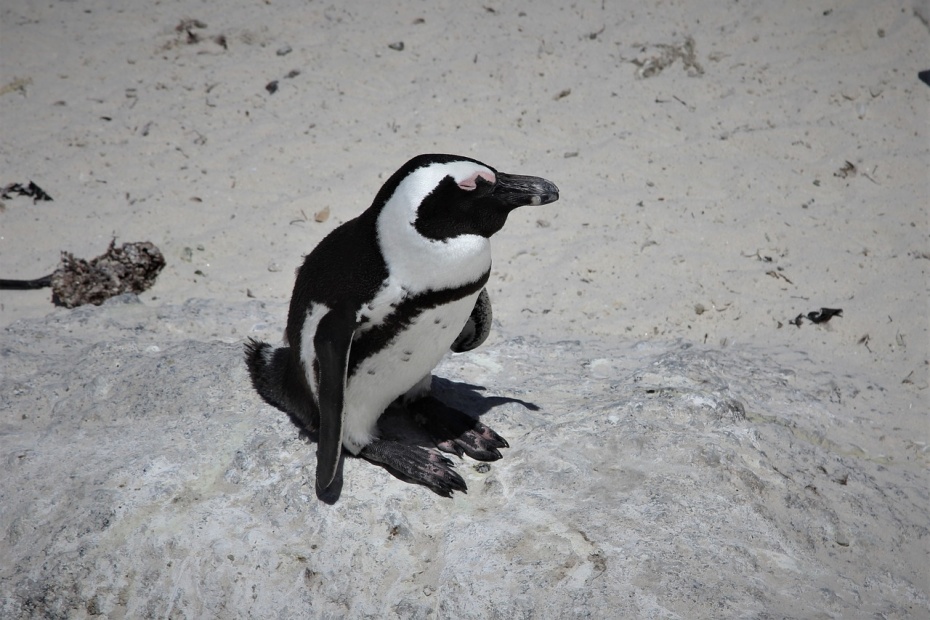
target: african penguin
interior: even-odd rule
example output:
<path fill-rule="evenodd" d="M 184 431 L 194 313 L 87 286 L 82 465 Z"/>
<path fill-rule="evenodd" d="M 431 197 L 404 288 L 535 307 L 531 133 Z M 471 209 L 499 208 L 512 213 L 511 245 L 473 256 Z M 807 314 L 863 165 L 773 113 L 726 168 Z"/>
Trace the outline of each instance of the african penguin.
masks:
<path fill-rule="evenodd" d="M 387 180 L 366 212 L 331 231 L 306 258 L 298 271 L 289 308 L 284 348 L 249 339 L 245 355 L 254 387 L 265 401 L 287 412 L 294 423 L 318 436 L 316 487 L 320 495 L 334 482 L 343 446 L 350 453 L 381 464 L 445 496 L 467 487 L 448 460 L 434 451 L 378 437 L 377 421 L 399 396 L 437 438 L 439 449 L 483 460 L 496 460 L 508 442 L 478 421 L 429 395 L 431 373 L 447 351 L 463 352 L 479 346 L 489 334 L 491 318 L 490 301 L 486 291 L 491 265 L 489 237 L 502 228 L 510 211 L 520 206 L 549 204 L 559 198 L 558 188 L 546 179 L 502 173 L 478 161 L 462 156 L 430 154 L 413 157 Z"/>

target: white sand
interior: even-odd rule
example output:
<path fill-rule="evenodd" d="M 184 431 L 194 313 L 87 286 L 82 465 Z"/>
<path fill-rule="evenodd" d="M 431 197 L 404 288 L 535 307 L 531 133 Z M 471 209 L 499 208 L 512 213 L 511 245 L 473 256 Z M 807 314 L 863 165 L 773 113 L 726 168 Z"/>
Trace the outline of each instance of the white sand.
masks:
<path fill-rule="evenodd" d="M 0 10 L 0 184 L 33 180 L 54 198 L 53 203 L 11 198 L 0 212 L 0 277 L 38 277 L 55 269 L 61 249 L 91 259 L 111 241 L 153 241 L 169 263 L 142 302 L 153 311 L 137 316 L 140 351 L 159 338 L 197 343 L 279 337 L 296 265 L 323 235 L 366 208 L 383 179 L 413 154 L 434 151 L 470 155 L 504 171 L 545 176 L 561 187 L 558 204 L 517 211 L 493 241 L 495 264 L 490 289 L 498 324 L 487 354 L 502 355 L 521 337 L 537 344 L 538 360 L 525 362 L 548 379 L 488 373 L 488 391 L 521 396 L 547 410 L 557 406 L 526 393 L 560 382 L 596 381 L 599 375 L 579 375 L 576 363 L 620 357 L 638 341 L 665 352 L 690 343 L 730 361 L 710 373 L 745 399 L 753 380 L 728 374 L 733 360 L 750 359 L 755 373 L 787 372 L 805 397 L 791 415 L 817 414 L 804 433 L 843 429 L 840 437 L 817 436 L 817 450 L 836 443 L 871 476 L 877 463 L 904 494 L 885 498 L 913 527 L 882 544 L 818 550 L 818 568 L 840 580 L 859 561 L 860 605 L 893 618 L 928 613 L 927 544 L 927 471 L 930 464 L 928 270 L 930 266 L 930 90 L 916 75 L 930 66 L 930 10 L 925 2 L 759 3 L 673 2 L 635 9 L 616 3 L 326 3 L 289 0 L 216 4 L 84 1 L 45 3 L 8 0 Z M 22 384 L 42 392 L 43 377 L 69 372 L 78 364 L 60 351 L 105 344 L 107 321 L 125 321 L 121 304 L 88 311 L 87 336 L 65 310 L 53 310 L 46 291 L 0 293 L 3 381 L 0 422 L 9 437 L 46 436 L 39 427 L 21 427 Z M 609 568 L 609 581 L 636 592 L 639 612 L 688 617 L 684 595 Z M 373 469 L 407 511 L 438 510 L 452 519 L 463 518 L 457 508 Z M 266 424 L 270 412 L 256 401 L 241 371 L 233 384 L 244 429 Z M 40 579 L 38 567 L 3 572 L 0 596 L 18 614 L 22 579 Z M 211 594 L 193 587 L 153 615 L 194 614 Z M 822 601 L 792 613 L 841 617 L 857 605 L 840 594 L 841 603 Z M 843 308 L 843 316 L 819 326 L 787 322 L 820 307 Z M 297 443 L 284 419 L 274 436 L 294 443 L 298 459 L 312 473 L 313 447 Z M 757 424 L 781 415 L 772 396 L 747 404 Z M 0 501 L 27 504 L 34 500 L 13 473 Z M 888 572 L 903 557 L 894 585 L 863 586 L 871 569 Z M 775 505 L 769 517 L 787 530 L 801 508 Z M 836 509 L 842 521 L 873 517 L 872 531 L 895 529 L 881 514 L 858 516 Z M 697 593 L 696 616 L 714 613 L 714 588 Z M 778 615 L 781 601 L 763 597 L 745 613 Z M 250 294 L 273 309 L 254 332 Z M 563 357 L 547 354 L 554 342 L 578 339 L 581 349 Z M 202 20 L 195 44 L 175 28 L 184 19 Z M 190 300 L 206 300 L 210 321 L 178 308 Z M 131 392 L 147 379 L 144 365 L 128 378 L 115 389 Z M 48 417 L 60 395 L 49 387 L 36 415 Z M 514 442 L 521 432 L 496 415 L 491 424 Z M 32 332 L 47 343 L 30 358 L 22 342 Z M 640 454 L 638 467 L 655 477 L 662 463 Z M 255 456 L 273 462 L 279 449 L 250 444 Z M 42 557 L 41 553 L 7 539 L 17 557 Z M 501 463 L 520 472 L 516 448 Z M 624 549 L 604 549 L 617 567 Z M 227 322 L 212 303 L 235 309 Z M 166 330 L 158 316 L 181 316 Z M 423 607 L 445 615 L 435 597 Z M 319 224 L 313 215 L 326 207 L 331 216 Z M 119 332 L 120 343 L 132 348 L 132 334 Z M 3 450 L 9 472 L 19 462 Z M 795 465 L 812 476 L 818 464 Z M 72 327 L 56 342 L 62 320 Z M 704 562 L 705 578 L 720 567 Z M 540 484 L 524 473 L 519 485 Z M 259 523 L 255 535 L 274 539 Z M 4 509 L 0 529 L 12 528 Z M 754 579 L 766 590 L 764 569 Z M 603 386 L 591 398 L 611 397 Z"/>

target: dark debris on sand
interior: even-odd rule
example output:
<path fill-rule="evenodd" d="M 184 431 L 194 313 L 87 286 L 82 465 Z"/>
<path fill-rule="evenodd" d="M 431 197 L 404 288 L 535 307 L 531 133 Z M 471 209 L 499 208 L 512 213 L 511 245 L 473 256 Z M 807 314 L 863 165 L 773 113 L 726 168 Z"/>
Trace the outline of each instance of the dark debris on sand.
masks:
<path fill-rule="evenodd" d="M 129 242 L 117 248 L 113 239 L 106 253 L 89 261 L 77 258 L 68 252 L 62 252 L 60 265 L 51 276 L 54 303 L 69 308 L 87 304 L 101 305 L 107 298 L 126 293 L 140 293 L 151 287 L 165 263 L 164 257 L 158 248 L 150 242 Z"/>

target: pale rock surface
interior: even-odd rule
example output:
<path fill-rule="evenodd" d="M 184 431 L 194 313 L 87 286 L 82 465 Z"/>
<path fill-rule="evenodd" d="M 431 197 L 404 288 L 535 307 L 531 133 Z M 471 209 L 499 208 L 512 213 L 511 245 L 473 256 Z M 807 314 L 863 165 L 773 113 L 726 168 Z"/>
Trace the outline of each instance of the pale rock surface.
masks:
<path fill-rule="evenodd" d="M 876 438 L 871 425 L 848 415 L 850 399 L 868 407 L 877 396 L 860 392 L 851 379 L 833 375 L 797 352 L 692 345 L 499 338 L 473 353 L 451 356 L 438 368 L 437 391 L 507 436 L 512 446 L 486 471 L 467 458 L 456 463 L 470 490 L 446 500 L 363 461 L 347 460 L 342 495 L 335 505 L 322 504 L 314 494 L 315 445 L 302 440 L 284 414 L 263 404 L 249 387 L 239 341 L 228 339 L 229 332 L 262 334 L 285 310 L 284 304 L 193 302 L 181 306 L 147 307 L 126 296 L 96 307 L 54 312 L 46 321 L 17 321 L 4 334 L 0 407 L 5 475 L 0 480 L 0 586 L 3 618 L 160 617 L 292 618 L 297 617 L 511 618 L 516 617 L 772 617 L 921 617 L 929 611 L 926 587 L 927 525 L 926 448 L 893 431 Z M 214 325 L 222 339 L 190 338 L 192 329 L 209 331 Z"/>

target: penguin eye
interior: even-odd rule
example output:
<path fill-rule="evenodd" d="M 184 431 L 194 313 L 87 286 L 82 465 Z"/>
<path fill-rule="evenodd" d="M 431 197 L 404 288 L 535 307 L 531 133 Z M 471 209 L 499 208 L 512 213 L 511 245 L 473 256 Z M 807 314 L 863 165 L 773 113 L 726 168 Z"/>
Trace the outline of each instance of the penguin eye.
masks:
<path fill-rule="evenodd" d="M 496 181 L 494 174 L 486 171 L 476 171 L 475 173 L 458 183 L 458 187 L 466 191 L 473 191 L 479 187 L 492 186 Z"/>

